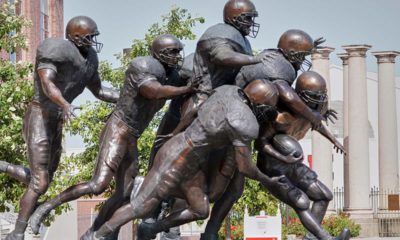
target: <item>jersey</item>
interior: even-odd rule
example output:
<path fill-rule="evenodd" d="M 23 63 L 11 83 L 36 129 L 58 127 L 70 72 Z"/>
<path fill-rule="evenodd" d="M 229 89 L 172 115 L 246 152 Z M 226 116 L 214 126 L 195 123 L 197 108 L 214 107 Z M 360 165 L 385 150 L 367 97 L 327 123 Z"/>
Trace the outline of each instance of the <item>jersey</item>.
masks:
<path fill-rule="evenodd" d="M 41 103 L 41 105 L 49 109 L 57 111 L 61 111 L 61 108 L 51 101 L 44 92 L 42 86 L 41 81 L 38 75 L 38 70 L 43 69 L 50 69 L 56 71 L 56 77 L 53 83 L 60 91 L 64 99 L 70 103 L 80 94 L 81 94 L 87 85 L 94 79 L 98 80 L 98 58 L 97 54 L 93 48 L 90 48 L 87 54 L 86 58 L 80 53 L 78 48 L 70 41 L 57 38 L 48 38 L 41 43 L 37 50 L 36 61 L 34 76 L 34 86 L 35 92 L 33 100 Z"/>
<path fill-rule="evenodd" d="M 239 65 L 235 67 L 229 66 L 222 66 L 215 63 L 214 58 L 218 49 L 223 48 L 228 48 L 236 52 L 243 54 L 252 55 L 252 50 L 249 42 L 246 37 L 241 34 L 236 28 L 228 24 L 220 23 L 208 28 L 198 41 L 195 53 L 193 70 L 195 79 L 200 82 L 199 90 L 210 90 L 226 84 L 234 84 L 234 80 L 240 69 Z"/>
<path fill-rule="evenodd" d="M 291 86 L 295 80 L 297 76 L 297 72 L 293 66 L 284 56 L 282 52 L 278 49 L 268 49 L 266 50 L 269 60 L 265 63 L 260 63 L 252 65 L 243 66 L 240 71 L 237 75 L 235 81 L 237 86 L 243 88 L 250 82 L 257 79 L 266 79 L 273 82 L 273 81 L 280 80 L 286 81 Z"/>
<path fill-rule="evenodd" d="M 128 68 L 125 73 L 125 79 L 123 88 L 121 89 L 120 96 L 114 111 L 117 116 L 123 120 L 128 126 L 132 128 L 137 139 L 143 132 L 153 118 L 155 113 L 163 107 L 166 101 L 165 99 L 148 99 L 141 95 L 139 91 L 140 87 L 145 83 L 149 81 L 157 81 L 163 85 L 171 85 L 176 86 L 180 84 L 179 74 L 173 69 L 169 70 L 167 73 L 163 65 L 156 59 L 150 56 L 144 57 L 137 57 L 130 63 Z"/>
<path fill-rule="evenodd" d="M 255 116 L 249 106 L 244 101 L 242 90 L 239 87 L 230 85 L 225 85 L 216 89 L 200 108 L 198 112 L 198 116 L 192 124 L 185 131 L 186 136 L 190 138 L 195 148 L 202 149 L 206 152 L 212 149 L 228 146 L 245 146 L 250 147 L 250 142 L 258 137 L 259 126 Z"/>

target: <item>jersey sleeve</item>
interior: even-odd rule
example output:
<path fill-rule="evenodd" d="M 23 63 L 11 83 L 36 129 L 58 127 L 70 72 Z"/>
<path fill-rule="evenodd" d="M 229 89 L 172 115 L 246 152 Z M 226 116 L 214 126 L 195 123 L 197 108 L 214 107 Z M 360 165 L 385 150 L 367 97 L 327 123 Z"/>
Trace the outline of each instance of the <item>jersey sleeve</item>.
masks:
<path fill-rule="evenodd" d="M 258 135 L 259 126 L 253 114 L 249 111 L 231 111 L 227 113 L 227 121 L 229 126 L 227 130 L 228 134 L 233 146 L 241 147 L 244 146 L 249 146 L 252 140 L 256 139 Z"/>
<path fill-rule="evenodd" d="M 59 65 L 60 66 L 63 64 L 72 64 L 73 58 L 71 55 L 71 51 L 70 47 L 71 47 L 67 41 L 58 39 L 48 39 L 44 41 L 40 45 L 37 50 L 36 60 L 37 64 L 37 69 L 49 69 L 54 70 L 56 73 Z"/>

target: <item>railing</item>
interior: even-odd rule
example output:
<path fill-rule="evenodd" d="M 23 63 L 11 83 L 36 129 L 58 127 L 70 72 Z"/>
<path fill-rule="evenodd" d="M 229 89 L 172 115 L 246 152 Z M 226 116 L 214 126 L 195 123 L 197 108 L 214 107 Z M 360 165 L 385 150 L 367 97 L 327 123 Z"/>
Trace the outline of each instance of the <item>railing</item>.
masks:
<path fill-rule="evenodd" d="M 370 200 L 370 205 L 375 219 L 378 219 L 379 229 L 379 237 L 400 237 L 400 210 L 396 210 L 399 203 L 398 200 L 399 191 L 387 190 L 381 190 L 377 187 L 371 187 L 369 196 Z M 333 199 L 333 203 L 335 211 L 338 212 L 343 211 L 344 207 L 344 188 L 334 188 L 333 191 L 334 198 Z M 389 202 L 395 205 L 390 206 Z"/>

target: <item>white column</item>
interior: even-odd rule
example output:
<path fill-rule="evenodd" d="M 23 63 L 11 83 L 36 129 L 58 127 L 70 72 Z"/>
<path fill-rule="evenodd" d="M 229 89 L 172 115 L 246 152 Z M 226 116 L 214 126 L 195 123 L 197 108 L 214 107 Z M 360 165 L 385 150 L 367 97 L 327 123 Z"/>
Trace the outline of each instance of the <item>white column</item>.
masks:
<path fill-rule="evenodd" d="M 348 98 L 348 59 L 349 57 L 347 53 L 341 53 L 336 55 L 340 58 L 341 58 L 343 67 L 343 117 L 344 121 L 343 123 L 344 127 L 343 132 L 343 144 L 345 148 L 346 152 L 348 152 Z M 348 155 L 343 155 L 343 158 L 344 188 L 349 188 L 349 172 L 348 159 Z M 344 199 L 345 206 L 349 206 L 348 205 L 349 200 L 347 194 L 346 196 L 345 194 Z"/>
<path fill-rule="evenodd" d="M 333 188 L 333 178 L 332 155 L 332 145 L 327 139 L 317 132 L 313 130 L 312 135 L 312 147 L 313 169 L 318 175 L 319 180 L 327 186 L 331 191 Z M 312 61 L 312 70 L 320 74 L 326 81 L 328 93 L 328 97 L 330 97 L 330 80 L 329 61 L 329 57 L 330 53 L 334 51 L 334 48 L 324 47 L 313 53 L 311 57 Z M 332 200 L 327 210 L 333 210 L 333 204 Z M 327 125 L 324 123 L 325 127 Z"/>
<path fill-rule="evenodd" d="M 378 66 L 378 109 L 379 145 L 379 186 L 381 190 L 398 191 L 399 189 L 398 157 L 397 142 L 397 128 L 396 105 L 395 70 L 395 59 L 400 53 L 395 51 L 384 51 L 380 52 L 371 52 L 377 58 Z"/>
<path fill-rule="evenodd" d="M 372 47 L 369 45 L 345 45 L 343 47 L 349 55 L 348 78 L 348 124 L 348 138 L 349 140 L 348 145 L 349 187 L 345 189 L 345 193 L 348 197 L 348 205 L 344 205 L 347 211 L 366 211 L 371 210 L 369 202 L 370 183 L 369 160 L 369 146 L 368 131 L 369 127 L 368 120 L 368 110 L 366 72 L 366 52 Z"/>

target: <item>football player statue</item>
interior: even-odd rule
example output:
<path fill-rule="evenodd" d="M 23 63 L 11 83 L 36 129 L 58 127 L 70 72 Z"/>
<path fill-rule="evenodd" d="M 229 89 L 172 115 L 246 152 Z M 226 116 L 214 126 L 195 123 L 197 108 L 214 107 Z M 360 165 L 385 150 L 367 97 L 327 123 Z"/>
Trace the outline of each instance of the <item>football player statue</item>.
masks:
<path fill-rule="evenodd" d="M 34 74 L 34 97 L 27 110 L 24 119 L 23 135 L 27 145 L 27 156 L 29 163 L 29 169 L 22 166 L 13 165 L 5 162 L 0 162 L 0 170 L 29 185 L 20 200 L 20 209 L 15 228 L 5 239 L 10 240 L 23 240 L 27 222 L 37 205 L 39 197 L 46 192 L 59 163 L 62 150 L 62 132 L 63 124 L 67 124 L 70 119 L 75 116 L 73 111 L 78 108 L 70 103 L 87 88 L 99 99 L 113 103 L 118 102 L 119 92 L 102 86 L 98 72 L 98 58 L 97 54 L 103 46 L 96 39 L 99 33 L 96 23 L 90 18 L 86 16 L 78 16 L 71 19 L 66 26 L 66 40 L 55 38 L 50 38 L 43 41 L 37 49 L 36 62 Z"/>
<path fill-rule="evenodd" d="M 283 33 L 278 41 L 277 48 L 264 50 L 264 54 L 268 57 L 264 62 L 252 65 L 242 67 L 235 80 L 239 87 L 243 88 L 253 80 L 263 78 L 275 83 L 279 91 L 279 99 L 280 105 L 284 105 L 292 111 L 308 120 L 312 123 L 313 128 L 318 129 L 321 125 L 321 121 L 330 116 L 334 112 L 328 111 L 324 117 L 320 112 L 314 111 L 300 98 L 291 86 L 297 77 L 297 73 L 303 65 L 310 67 L 310 62 L 305 58 L 323 42 L 322 37 L 314 41 L 306 32 L 296 29 L 292 29 Z M 243 191 L 244 179 L 242 175 L 232 172 L 236 168 L 231 168 L 221 161 L 214 169 L 219 169 L 219 171 L 213 171 L 210 179 L 215 179 L 211 181 L 209 188 L 215 193 L 218 193 L 220 189 L 225 189 L 227 182 L 230 182 L 224 195 L 215 203 L 205 230 L 200 239 L 217 239 L 218 232 L 225 217 L 229 212 L 232 206 L 241 195 Z M 214 159 L 224 160 L 224 158 L 218 158 L 214 156 Z"/>
<path fill-rule="evenodd" d="M 275 122 L 266 123 L 261 129 L 259 138 L 256 143 L 256 147 L 258 151 L 257 165 L 262 172 L 271 176 L 286 176 L 279 181 L 273 184 L 266 184 L 267 189 L 276 197 L 290 206 L 295 210 L 299 217 L 302 224 L 309 232 L 304 239 L 319 239 L 326 240 L 335 239 L 346 240 L 350 238 L 350 233 L 348 229 L 344 229 L 340 235 L 335 238 L 329 235 L 320 225 L 325 215 L 328 206 L 333 197 L 331 191 L 317 178 L 317 174 L 308 167 L 302 163 L 303 157 L 301 146 L 295 141 L 302 139 L 312 127 L 310 121 L 283 105 L 278 105 L 278 115 Z M 295 90 L 302 100 L 314 111 L 324 114 L 328 111 L 334 111 L 327 109 L 327 90 L 326 83 L 323 77 L 317 73 L 312 71 L 308 71 L 301 74 L 297 80 Z M 344 147 L 324 125 L 320 125 L 322 126 L 316 130 L 334 144 L 334 147 L 337 152 L 345 153 Z M 332 117 L 336 117 L 335 114 L 331 114 L 329 119 L 333 122 Z M 312 201 L 312 206 L 310 211 L 310 201 Z"/>
<path fill-rule="evenodd" d="M 242 66 L 259 63 L 267 59 L 264 53 L 253 56 L 252 49 L 247 37 L 256 37 L 258 33 L 259 24 L 254 21 L 258 14 L 255 5 L 249 0 L 229 0 L 225 5 L 223 11 L 223 17 L 224 23 L 219 23 L 208 28 L 198 40 L 193 61 L 193 73 L 192 82 L 199 85 L 200 92 L 188 99 L 186 111 L 182 113 L 182 118 L 179 124 L 172 134 L 178 133 L 188 126 L 194 119 L 199 106 L 207 97 L 210 91 L 215 88 L 227 84 L 235 84 L 234 80 L 236 75 Z"/>
<path fill-rule="evenodd" d="M 51 210 L 60 205 L 88 194 L 93 194 L 97 195 L 103 193 L 115 174 L 116 184 L 116 190 L 103 206 L 93 225 L 81 239 L 86 239 L 86 236 L 103 224 L 113 213 L 117 209 L 129 200 L 137 170 L 138 158 L 137 140 L 153 118 L 155 113 L 163 107 L 167 99 L 192 92 L 192 87 L 186 86 L 177 86 L 180 82 L 177 67 L 181 64 L 183 45 L 178 38 L 168 33 L 157 37 L 153 40 L 151 48 L 152 56 L 138 57 L 132 60 L 125 74 L 125 82 L 120 94 L 119 100 L 112 114 L 107 121 L 100 138 L 100 147 L 96 161 L 96 167 L 90 181 L 71 186 L 56 197 L 44 203 L 37 208 L 31 219 L 32 231 L 37 232 L 43 219 Z"/>
<path fill-rule="evenodd" d="M 125 205 L 116 211 L 112 218 L 94 233 L 90 239 L 104 239 L 116 229 L 130 220 L 149 216 L 158 206 L 162 200 L 177 197 L 185 199 L 188 204 L 188 208 L 170 213 L 167 217 L 155 223 L 141 224 L 138 233 L 138 239 L 145 240 L 153 238 L 158 232 L 193 221 L 207 218 L 209 211 L 209 200 L 205 191 L 205 177 L 201 166 L 207 162 L 209 151 L 217 147 L 234 146 L 234 160 L 240 172 L 249 177 L 265 183 L 277 182 L 280 177 L 272 179 L 260 172 L 251 160 L 251 141 L 258 136 L 259 128 L 258 122 L 264 122 L 264 113 L 277 103 L 278 92 L 274 85 L 268 81 L 258 80 L 251 83 L 243 90 L 236 86 L 226 85 L 217 88 L 199 109 L 198 116 L 186 130 L 174 136 L 162 146 L 157 154 L 153 165 L 138 191 L 133 193 L 131 197 L 131 203 Z"/>

